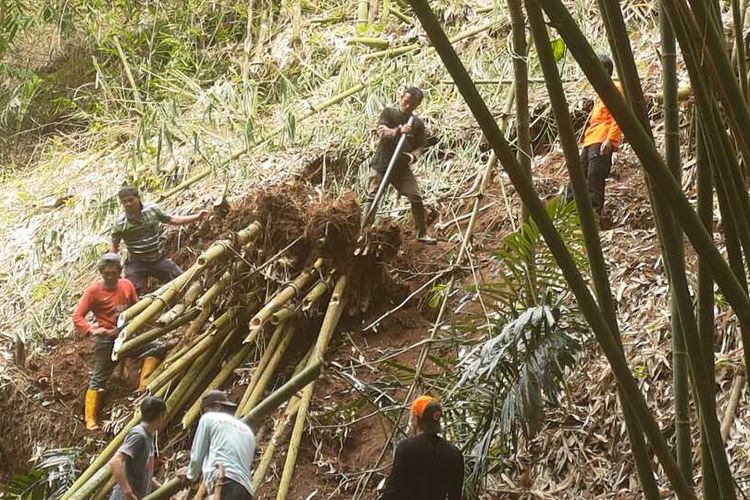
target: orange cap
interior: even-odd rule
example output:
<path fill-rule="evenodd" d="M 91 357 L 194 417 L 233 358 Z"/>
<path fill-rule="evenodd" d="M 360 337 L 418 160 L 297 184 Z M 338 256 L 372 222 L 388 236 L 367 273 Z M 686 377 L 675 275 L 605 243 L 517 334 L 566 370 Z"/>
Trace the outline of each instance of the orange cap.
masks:
<path fill-rule="evenodd" d="M 413 401 L 411 408 L 412 415 L 420 419 L 424 418 L 424 414 L 426 407 L 432 403 L 439 404 L 436 399 L 430 396 L 426 395 L 421 395 Z"/>

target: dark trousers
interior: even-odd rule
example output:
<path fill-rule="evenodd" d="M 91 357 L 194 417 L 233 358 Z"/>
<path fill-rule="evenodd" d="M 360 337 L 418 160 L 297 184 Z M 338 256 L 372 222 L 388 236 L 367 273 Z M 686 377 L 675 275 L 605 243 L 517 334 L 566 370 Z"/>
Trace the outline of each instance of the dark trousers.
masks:
<path fill-rule="evenodd" d="M 600 153 L 600 143 L 594 143 L 583 148 L 580 155 L 580 159 L 587 182 L 589 194 L 594 211 L 599 215 L 601 215 L 605 199 L 605 190 L 606 178 L 610 175 L 612 163 L 612 153 L 604 155 Z M 566 200 L 570 202 L 573 198 L 573 192 L 569 185 L 566 195 Z"/>
<path fill-rule="evenodd" d="M 171 260 L 165 257 L 163 257 L 155 261 L 146 261 L 134 259 L 128 259 L 125 264 L 124 270 L 125 278 L 132 282 L 139 297 L 145 292 L 149 277 L 153 276 L 163 283 L 170 281 L 183 273 L 182 269 Z"/>
<path fill-rule="evenodd" d="M 222 479 L 220 498 L 222 500 L 252 500 L 252 495 L 239 483 L 229 478 L 226 477 Z"/>
<path fill-rule="evenodd" d="M 111 375 L 114 369 L 116 363 L 112 360 L 112 353 L 114 345 L 114 338 L 103 336 L 98 336 L 95 338 L 94 361 L 94 367 L 89 380 L 89 389 L 104 390 L 108 379 Z M 156 342 L 150 342 L 128 353 L 127 356 L 135 358 L 149 356 L 162 357 L 166 346 Z"/>

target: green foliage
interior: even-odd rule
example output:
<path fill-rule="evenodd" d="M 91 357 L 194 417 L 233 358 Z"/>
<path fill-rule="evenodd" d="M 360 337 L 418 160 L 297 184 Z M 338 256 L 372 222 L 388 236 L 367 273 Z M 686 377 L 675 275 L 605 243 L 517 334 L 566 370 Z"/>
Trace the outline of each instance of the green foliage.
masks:
<path fill-rule="evenodd" d="M 0 498 L 12 498 L 22 500 L 50 500 L 59 499 L 73 483 L 79 471 L 75 467 L 75 461 L 78 450 L 74 448 L 64 448 L 48 450 L 43 453 L 36 468 L 27 473 L 14 476 L 10 481 L 6 490 L 0 494 Z"/>
<path fill-rule="evenodd" d="M 462 327 L 464 335 L 474 332 L 490 323 L 490 334 L 473 340 L 459 355 L 460 362 L 453 373 L 452 388 L 446 398 L 450 427 L 466 452 L 470 471 L 467 477 L 467 491 L 477 491 L 486 474 L 496 470 L 500 463 L 497 459 L 517 445 L 518 435 L 533 437 L 542 426 L 545 402 L 555 404 L 564 382 L 566 370 L 574 365 L 588 331 L 582 317 L 570 299 L 562 273 L 544 243 L 534 222 L 529 220 L 517 231 L 505 237 L 501 247 L 496 253 L 501 269 L 498 280 L 478 287 L 490 312 L 488 317 L 465 314 L 470 318 Z M 582 237 L 575 205 L 556 198 L 548 204 L 547 210 L 560 233 L 569 245 L 575 258 L 583 265 Z"/>

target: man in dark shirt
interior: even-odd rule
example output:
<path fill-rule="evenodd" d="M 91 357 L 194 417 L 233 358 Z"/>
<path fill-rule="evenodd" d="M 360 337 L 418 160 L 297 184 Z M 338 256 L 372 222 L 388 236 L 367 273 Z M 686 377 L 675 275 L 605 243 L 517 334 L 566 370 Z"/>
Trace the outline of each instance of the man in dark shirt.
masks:
<path fill-rule="evenodd" d="M 124 213 L 117 218 L 113 226 L 110 252 L 118 253 L 121 242 L 124 241 L 128 250 L 128 258 L 125 264 L 125 278 L 132 282 L 139 296 L 143 296 L 149 277 L 153 276 L 163 282 L 167 282 L 182 274 L 182 270 L 170 259 L 165 256 L 162 244 L 160 227 L 161 223 L 172 225 L 184 225 L 201 219 L 208 213 L 204 209 L 196 214 L 182 216 L 168 215 L 155 203 L 142 203 L 137 187 L 124 185 L 118 192 L 118 197 L 124 209 Z"/>
<path fill-rule="evenodd" d="M 418 160 L 426 143 L 426 133 L 423 121 L 415 115 L 411 126 L 407 123 L 413 112 L 422 103 L 423 93 L 418 87 L 410 87 L 405 89 L 401 96 L 399 108 L 388 107 L 383 110 L 379 119 L 377 131 L 380 139 L 376 153 L 370 164 L 368 191 L 363 208 L 363 217 L 368 213 L 401 136 L 406 135 L 405 143 L 390 175 L 389 182 L 398 192 L 410 201 L 418 241 L 429 244 L 435 243 L 434 239 L 427 234 L 425 211 L 418 184 L 409 166 Z"/>
<path fill-rule="evenodd" d="M 442 410 L 438 401 L 430 396 L 422 395 L 414 401 L 411 408 L 412 419 L 416 435 L 401 442 L 397 447 L 392 470 L 380 500 L 461 500 L 464 470 L 462 453 L 457 448 L 438 435 L 441 431 L 440 420 Z"/>
<path fill-rule="evenodd" d="M 128 433 L 124 441 L 109 463 L 113 476 L 117 482 L 109 498 L 111 500 L 136 500 L 144 497 L 161 486 L 153 478 L 155 459 L 155 453 L 154 434 L 162 429 L 164 422 L 164 416 L 166 412 L 166 405 L 162 399 L 154 397 L 146 397 L 140 405 L 142 423 L 132 428 Z"/>

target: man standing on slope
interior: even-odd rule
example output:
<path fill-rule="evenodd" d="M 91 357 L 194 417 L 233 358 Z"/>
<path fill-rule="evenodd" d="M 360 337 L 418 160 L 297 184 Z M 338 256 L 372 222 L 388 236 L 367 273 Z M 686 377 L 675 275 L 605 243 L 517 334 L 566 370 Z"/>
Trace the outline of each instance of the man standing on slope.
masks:
<path fill-rule="evenodd" d="M 119 314 L 137 301 L 137 294 L 131 282 L 121 278 L 121 267 L 119 255 L 112 253 L 106 253 L 99 259 L 98 268 L 102 279 L 92 284 L 85 290 L 74 311 L 72 317 L 75 329 L 79 334 L 95 336 L 94 368 L 90 378 L 85 400 L 85 422 L 88 430 L 98 430 L 97 418 L 106 382 L 113 371 L 115 365 L 111 357 L 115 339 L 120 332 L 116 325 Z M 138 350 L 141 355 L 148 353 L 144 358 L 141 373 L 141 385 L 161 361 L 156 355 L 157 349 L 154 344 L 149 344 Z M 94 325 L 85 318 L 89 312 L 93 313 L 95 320 Z"/>
<path fill-rule="evenodd" d="M 202 417 L 199 422 L 191 449 L 190 460 L 186 473 L 186 479 L 193 482 L 199 479 L 202 471 L 203 479 L 206 484 L 207 492 L 215 494 L 220 487 L 219 497 L 222 500 L 251 500 L 254 493 L 251 476 L 251 469 L 255 448 L 255 437 L 250 427 L 233 415 L 236 405 L 229 400 L 224 392 L 219 390 L 212 390 L 203 395 L 201 402 Z"/>
<path fill-rule="evenodd" d="M 377 129 L 380 139 L 377 150 L 370 164 L 367 195 L 363 207 L 363 218 L 368 214 L 401 135 L 406 135 L 406 141 L 390 175 L 389 182 L 398 192 L 409 200 L 416 229 L 417 241 L 428 244 L 434 244 L 436 240 L 428 235 L 426 225 L 426 215 L 418 184 L 410 166 L 418 160 L 426 144 L 426 134 L 424 122 L 415 115 L 411 126 L 408 122 L 414 111 L 423 101 L 423 93 L 418 87 L 408 87 L 402 92 L 399 108 L 387 107 L 381 112 Z"/>
<path fill-rule="evenodd" d="M 441 431 L 440 419 L 442 412 L 439 402 L 430 396 L 422 395 L 413 402 L 411 409 L 412 421 L 416 435 L 401 442 L 397 447 L 391 473 L 379 500 L 461 500 L 464 470 L 462 453 L 456 447 L 438 435 Z"/>
<path fill-rule="evenodd" d="M 118 253 L 121 241 L 125 242 L 128 252 L 128 256 L 125 266 L 125 277 L 133 283 L 139 295 L 144 293 L 149 277 L 153 276 L 163 282 L 167 282 L 182 274 L 182 270 L 171 260 L 165 256 L 161 238 L 161 223 L 172 225 L 185 225 L 202 219 L 208 213 L 205 209 L 195 214 L 183 216 L 168 215 L 155 203 L 142 203 L 138 189 L 133 186 L 124 186 L 118 192 L 118 197 L 125 212 L 119 216 L 113 225 L 112 234 L 111 252 Z"/>
<path fill-rule="evenodd" d="M 144 399 L 140 406 L 142 418 L 142 423 L 132 428 L 127 434 L 123 443 L 109 462 L 113 476 L 117 482 L 108 500 L 139 500 L 160 487 L 159 483 L 153 479 L 155 460 L 155 453 L 154 434 L 163 428 L 166 405 L 162 399 L 148 396 Z"/>
<path fill-rule="evenodd" d="M 604 204 L 606 179 L 610 173 L 612 165 L 612 154 L 618 150 L 622 137 L 622 131 L 600 97 L 597 95 L 588 126 L 585 131 L 582 144 L 583 148 L 580 156 L 582 165 L 587 181 L 589 193 L 594 211 L 601 218 Z M 604 54 L 599 54 L 599 60 L 611 77 L 615 67 L 610 57 Z M 571 188 L 566 196 L 569 202 L 573 197 Z M 616 84 L 619 90 L 621 91 L 620 85 Z"/>

